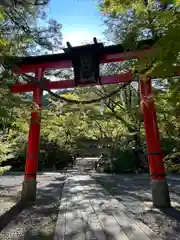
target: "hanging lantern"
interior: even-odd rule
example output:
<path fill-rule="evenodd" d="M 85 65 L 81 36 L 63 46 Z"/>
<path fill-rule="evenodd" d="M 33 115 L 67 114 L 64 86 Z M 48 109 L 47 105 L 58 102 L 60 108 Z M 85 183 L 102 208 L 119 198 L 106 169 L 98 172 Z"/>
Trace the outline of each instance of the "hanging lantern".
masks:
<path fill-rule="evenodd" d="M 62 113 L 63 102 L 61 102 L 60 100 L 58 107 L 59 114 L 63 114 Z"/>
<path fill-rule="evenodd" d="M 105 101 L 103 100 L 101 100 L 100 105 L 100 114 L 103 115 L 105 108 Z"/>

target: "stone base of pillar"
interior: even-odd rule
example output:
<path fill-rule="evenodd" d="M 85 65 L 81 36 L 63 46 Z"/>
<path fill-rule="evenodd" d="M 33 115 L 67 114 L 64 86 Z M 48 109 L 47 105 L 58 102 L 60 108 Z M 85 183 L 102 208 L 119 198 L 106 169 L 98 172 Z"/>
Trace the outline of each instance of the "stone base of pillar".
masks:
<path fill-rule="evenodd" d="M 21 202 L 28 203 L 33 203 L 36 199 L 36 179 L 25 179 L 23 183 L 22 190 L 21 198 Z"/>
<path fill-rule="evenodd" d="M 168 185 L 166 180 L 157 180 L 153 179 L 151 182 L 152 188 L 152 193 L 153 205 L 158 208 L 167 208 L 171 207 L 169 194 Z"/>

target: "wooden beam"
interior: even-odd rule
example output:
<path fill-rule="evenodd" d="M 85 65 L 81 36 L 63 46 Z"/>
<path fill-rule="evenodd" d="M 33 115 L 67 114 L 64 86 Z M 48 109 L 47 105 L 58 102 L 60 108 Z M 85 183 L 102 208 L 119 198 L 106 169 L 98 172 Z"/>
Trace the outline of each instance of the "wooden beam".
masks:
<path fill-rule="evenodd" d="M 132 80 L 133 76 L 132 72 L 126 72 L 118 75 L 112 76 L 101 76 L 101 83 L 102 85 L 111 84 L 115 84 L 128 82 Z M 60 80 L 58 81 L 45 81 L 44 84 L 45 88 L 47 88 L 53 90 L 60 89 L 73 88 L 75 87 L 74 82 L 74 80 Z M 11 92 L 16 93 L 31 92 L 35 90 L 37 86 L 36 84 L 30 83 L 25 84 L 17 83 L 18 84 L 14 84 L 11 89 Z M 93 84 L 84 84 L 77 87 L 82 87 L 100 85 L 97 83 Z"/>

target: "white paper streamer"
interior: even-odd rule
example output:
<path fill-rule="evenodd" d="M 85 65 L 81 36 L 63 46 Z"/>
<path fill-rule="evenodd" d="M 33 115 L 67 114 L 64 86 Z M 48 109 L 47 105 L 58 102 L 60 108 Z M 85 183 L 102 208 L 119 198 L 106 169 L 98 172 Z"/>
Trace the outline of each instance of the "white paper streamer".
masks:
<path fill-rule="evenodd" d="M 100 105 L 100 114 L 103 115 L 105 108 L 105 104 L 104 100 L 101 100 Z"/>
<path fill-rule="evenodd" d="M 60 100 L 58 107 L 59 113 L 62 114 L 62 110 L 63 104 Z"/>

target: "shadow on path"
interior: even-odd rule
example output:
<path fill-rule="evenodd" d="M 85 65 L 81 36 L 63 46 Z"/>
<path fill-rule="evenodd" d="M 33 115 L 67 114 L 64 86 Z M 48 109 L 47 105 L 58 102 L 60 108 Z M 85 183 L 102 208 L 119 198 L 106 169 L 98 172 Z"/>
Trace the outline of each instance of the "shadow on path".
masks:
<path fill-rule="evenodd" d="M 22 211 L 25 207 L 25 205 L 21 202 L 19 202 L 16 204 L 2 215 L 0 217 L 0 231 L 9 224 L 12 220 L 13 219 L 22 212 Z"/>
<path fill-rule="evenodd" d="M 94 173 L 96 174 L 92 174 L 92 177 L 121 203 L 126 207 L 128 216 L 133 218 L 139 220 L 145 224 L 157 234 L 165 239 L 172 240 L 180 239 L 180 192 L 174 190 L 176 189 L 180 190 L 180 179 L 168 179 L 171 201 L 177 203 L 177 207 L 172 207 L 168 209 L 158 209 L 154 207 L 150 207 L 152 203 L 152 199 L 151 186 L 150 181 L 148 176 L 138 175 L 126 175 L 124 174 L 120 175 L 102 174 L 98 174 Z"/>
<path fill-rule="evenodd" d="M 91 178 L 87 175 L 82 173 L 78 174 L 78 172 L 72 172 L 73 176 L 69 178 L 64 187 L 63 196 L 58 219 L 57 224 L 56 233 L 59 238 L 56 239 L 104 239 L 110 240 L 121 239 L 155 239 L 154 234 L 146 228 L 143 224 L 139 228 L 137 220 L 136 222 L 130 219 L 126 214 L 125 209 L 121 208 L 121 206 L 118 201 L 108 195 L 106 191 L 98 184 Z M 87 233 L 91 237 L 86 238 Z M 141 229 L 145 229 L 144 231 Z"/>
<path fill-rule="evenodd" d="M 160 209 L 161 212 L 165 214 L 165 215 L 174 219 L 178 221 L 179 223 L 180 221 L 180 209 L 179 209 L 172 207 L 171 208 L 165 209 Z"/>
<path fill-rule="evenodd" d="M 35 239 L 53 239 L 54 231 L 58 213 L 59 203 L 60 205 L 61 194 L 65 180 L 65 174 L 60 176 L 54 176 L 48 181 L 46 185 L 40 186 L 37 190 L 37 195 L 36 202 L 32 205 L 27 205 L 19 202 L 8 211 L 0 217 L 0 240 L 9 239 L 9 240 L 18 239 L 24 239 L 28 240 Z"/>

